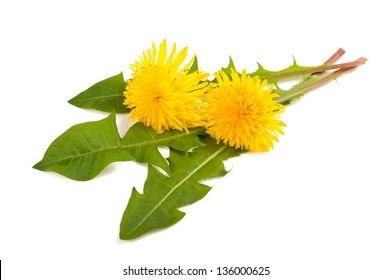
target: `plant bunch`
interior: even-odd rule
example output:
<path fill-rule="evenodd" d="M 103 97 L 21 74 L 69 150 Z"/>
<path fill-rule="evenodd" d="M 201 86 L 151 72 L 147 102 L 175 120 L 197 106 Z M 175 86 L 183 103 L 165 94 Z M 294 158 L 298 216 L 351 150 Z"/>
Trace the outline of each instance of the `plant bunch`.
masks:
<path fill-rule="evenodd" d="M 227 175 L 223 161 L 246 152 L 269 152 L 286 125 L 280 119 L 285 107 L 294 99 L 319 86 L 365 63 L 365 58 L 346 63 L 335 64 L 344 53 L 341 48 L 324 63 L 318 66 L 301 66 L 296 63 L 280 71 L 268 71 L 259 64 L 256 72 L 237 71 L 231 58 L 228 66 L 214 73 L 214 79 L 208 80 L 210 75 L 199 69 L 196 55 L 186 61 L 188 48 L 177 51 L 176 44 L 169 50 L 165 39 L 157 48 L 155 44 L 140 55 L 139 60 L 130 65 L 131 78 L 125 81 L 121 73 L 95 84 L 68 101 L 74 106 L 109 112 L 108 116 L 101 120 L 74 125 L 54 140 L 45 153 L 43 159 L 33 166 L 39 170 L 56 172 L 71 179 L 82 181 L 93 179 L 110 163 L 121 161 L 136 161 L 147 165 L 148 174 L 141 194 L 134 187 L 122 218 L 119 235 L 121 239 L 134 239 L 151 231 L 167 227 L 181 220 L 185 214 L 180 208 L 200 200 L 210 191 L 211 187 L 202 183 L 208 179 Z M 126 113 L 135 123 L 122 138 L 119 134 L 116 123 L 116 114 Z M 281 80 L 301 78 L 291 89 L 284 90 L 277 85 Z M 159 147 L 167 147 L 170 155 L 166 159 L 159 151 Z"/>

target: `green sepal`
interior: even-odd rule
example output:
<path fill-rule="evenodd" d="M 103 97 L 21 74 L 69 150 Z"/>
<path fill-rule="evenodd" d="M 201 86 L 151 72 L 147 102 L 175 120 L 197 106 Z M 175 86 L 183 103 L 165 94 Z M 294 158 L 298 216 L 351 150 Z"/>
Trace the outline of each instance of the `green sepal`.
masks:
<path fill-rule="evenodd" d="M 122 72 L 119 74 L 111 77 L 101 81 L 95 84 L 68 101 L 71 104 L 77 107 L 82 108 L 88 108 L 106 112 L 112 112 L 113 110 L 118 113 L 127 113 L 131 110 L 124 105 L 123 106 L 124 98 L 123 92 L 125 91 L 126 84 L 123 78 Z"/>

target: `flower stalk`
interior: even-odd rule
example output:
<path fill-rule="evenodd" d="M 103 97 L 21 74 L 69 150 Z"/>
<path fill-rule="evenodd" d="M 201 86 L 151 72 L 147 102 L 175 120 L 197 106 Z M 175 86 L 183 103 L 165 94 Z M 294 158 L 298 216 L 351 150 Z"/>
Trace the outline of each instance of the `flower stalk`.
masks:
<path fill-rule="evenodd" d="M 314 75 L 319 75 L 329 70 L 337 70 L 319 79 L 314 79 L 314 81 L 305 86 L 299 88 L 287 94 L 275 99 L 276 102 L 282 104 L 286 102 L 296 98 L 302 95 L 310 90 L 314 89 L 330 81 L 339 77 L 347 72 L 356 68 L 361 65 L 365 64 L 367 60 L 366 58 L 362 57 L 354 61 L 345 63 L 337 64 L 333 64 L 337 61 L 342 57 L 345 52 L 343 49 L 340 49 L 332 55 L 325 63 L 324 65 L 317 67 L 313 67 L 309 69 L 290 72 L 291 73 L 283 73 L 273 76 L 273 78 L 279 77 L 280 78 L 291 76 L 303 75 L 307 74 L 311 74 L 310 78 L 316 76 Z"/>
<path fill-rule="evenodd" d="M 283 78 L 284 78 L 301 75 L 310 74 L 314 74 L 330 70 L 340 69 L 347 68 L 353 68 L 365 64 L 365 63 L 367 59 L 363 57 L 360 58 L 354 61 L 345 63 L 338 64 L 322 65 L 323 66 L 310 67 L 307 69 L 286 73 L 281 73 L 262 76 L 258 76 L 262 79 Z"/>

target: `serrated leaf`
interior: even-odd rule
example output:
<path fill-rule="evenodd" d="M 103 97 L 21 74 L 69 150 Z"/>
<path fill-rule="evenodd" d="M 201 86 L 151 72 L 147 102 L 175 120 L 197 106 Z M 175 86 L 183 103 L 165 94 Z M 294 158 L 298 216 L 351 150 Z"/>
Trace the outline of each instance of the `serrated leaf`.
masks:
<path fill-rule="evenodd" d="M 285 79 L 294 77 L 303 76 L 301 72 L 305 71 L 319 67 L 320 66 L 302 66 L 298 65 L 295 59 L 292 65 L 282 70 L 278 71 L 272 71 L 266 70 L 260 63 L 256 63 L 258 64 L 258 68 L 256 71 L 249 74 L 252 77 L 257 76 L 261 79 L 267 79 L 269 83 L 277 85 L 279 81 Z"/>
<path fill-rule="evenodd" d="M 122 72 L 119 74 L 111 77 L 101 81 L 95 84 L 89 88 L 68 101 L 71 104 L 77 107 L 82 108 L 88 108 L 95 109 L 101 111 L 108 112 L 112 112 L 113 110 L 118 113 L 125 113 L 130 112 L 130 109 L 123 105 L 124 99 L 123 93 L 125 89 L 126 84 L 123 78 Z"/>
<path fill-rule="evenodd" d="M 120 136 L 118 132 L 115 120 L 115 114 L 113 113 L 103 120 L 83 123 L 73 126 L 53 141 L 46 151 L 42 160 L 32 167 L 42 171 L 53 171 L 75 180 L 85 181 L 91 179 L 101 172 L 108 164 L 117 161 L 125 161 L 134 159 L 130 154 L 125 152 L 120 146 Z"/>
<path fill-rule="evenodd" d="M 232 77 L 231 73 L 232 69 L 235 69 L 234 63 L 232 58 L 230 56 L 229 59 L 229 63 L 227 67 L 226 68 L 222 67 L 221 70 L 222 71 L 231 79 Z M 215 81 L 217 81 L 216 78 Z"/>
<path fill-rule="evenodd" d="M 324 72 L 332 69 L 338 69 L 338 67 L 344 67 L 344 69 L 352 69 L 356 66 L 365 63 L 365 59 L 363 58 L 356 61 L 337 65 L 330 65 L 322 64 L 318 66 L 304 66 L 298 65 L 295 58 L 292 65 L 279 71 L 271 71 L 266 69 L 258 62 L 258 69 L 248 75 L 252 77 L 258 76 L 261 79 L 267 79 L 269 84 L 274 84 L 275 88 L 275 92 L 280 96 L 275 100 L 278 102 L 285 105 L 289 104 L 291 100 L 300 97 L 309 91 L 322 84 L 331 80 L 329 76 L 334 76 L 334 74 L 328 74 Z M 278 83 L 283 80 L 295 78 L 298 77 L 303 78 L 289 89 L 285 90 L 280 87 Z M 231 69 L 234 68 L 234 62 L 230 56 L 229 66 L 225 68 L 220 69 L 231 78 Z M 215 78 L 212 82 L 218 82 Z"/>
<path fill-rule="evenodd" d="M 243 150 L 235 149 L 222 144 L 218 145 L 215 140 L 207 137 L 205 146 L 198 148 L 193 152 L 182 152 L 171 148 L 169 160 L 171 176 L 165 176 L 152 166 L 148 167 L 148 176 L 144 186 L 143 194 L 141 194 L 134 188 L 128 204 L 123 215 L 120 228 L 120 238 L 127 240 L 136 238 L 150 231 L 170 226 L 183 218 L 185 213 L 177 209 L 191 204 L 203 198 L 209 192 L 210 187 L 199 182 L 199 181 L 211 178 L 224 176 L 227 172 L 224 167 L 223 160 L 232 157 L 238 156 Z"/>
<path fill-rule="evenodd" d="M 167 147 L 171 147 L 181 151 L 188 151 L 193 148 L 202 146 L 204 145 L 199 139 L 198 135 L 201 135 L 205 133 L 204 129 L 200 127 L 189 129 L 188 133 L 184 131 L 170 130 L 158 135 L 152 128 L 147 127 L 140 123 L 137 123 L 131 127 L 121 141 L 121 147 L 129 153 L 139 162 L 145 162 L 159 167 L 168 173 L 170 172 L 169 167 L 167 162 L 158 150 L 158 147 L 164 146 Z"/>
<path fill-rule="evenodd" d="M 312 74 L 306 73 L 323 65 L 317 66 L 299 66 L 294 58 L 294 63 L 290 66 L 282 70 L 278 71 L 270 71 L 265 69 L 262 65 L 258 63 L 258 68 L 255 72 L 248 74 L 252 77 L 257 76 L 261 79 L 267 79 L 268 83 L 275 85 L 275 91 L 279 96 L 279 98 L 283 98 L 288 95 L 299 90 L 304 89 L 308 86 L 324 78 L 324 75 L 318 74 Z M 296 78 L 294 77 L 300 77 L 303 79 L 289 89 L 285 90 L 279 87 L 279 82 L 286 79 Z M 301 91 L 300 95 L 296 95 L 290 99 L 284 100 L 282 103 L 286 105 L 290 102 L 291 99 L 297 98 L 305 94 L 308 91 Z"/>
<path fill-rule="evenodd" d="M 316 75 L 305 75 L 301 81 L 291 87 L 290 89 L 286 90 L 281 89 L 277 84 L 275 91 L 279 96 L 279 99 L 284 99 L 284 101 L 279 103 L 285 105 L 289 104 L 292 100 L 298 98 L 302 96 L 310 90 L 312 89 L 310 86 L 321 80 L 328 75 L 324 74 L 318 74 Z M 292 93 L 299 92 L 300 90 L 300 94 L 296 94 L 291 98 L 284 98 Z"/>

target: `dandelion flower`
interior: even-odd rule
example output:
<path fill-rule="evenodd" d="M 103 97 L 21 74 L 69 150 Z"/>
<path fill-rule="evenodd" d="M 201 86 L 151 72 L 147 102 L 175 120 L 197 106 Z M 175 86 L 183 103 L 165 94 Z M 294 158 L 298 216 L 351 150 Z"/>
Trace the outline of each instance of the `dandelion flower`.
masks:
<path fill-rule="evenodd" d="M 232 68 L 232 80 L 225 73 L 221 71 L 215 74 L 218 83 L 207 95 L 206 100 L 208 104 L 208 108 L 205 114 L 206 126 L 206 132 L 216 139 L 218 143 L 222 142 L 232 147 L 255 151 L 266 152 L 273 147 L 273 141 L 278 141 L 278 134 L 283 134 L 282 128 L 286 125 L 277 118 L 284 110 L 284 106 L 275 102 L 273 99 L 279 95 L 273 93 L 273 85 L 266 89 L 267 80 L 260 80 L 257 76 L 253 78 L 247 75 L 245 70 L 240 75 Z"/>
<path fill-rule="evenodd" d="M 184 130 L 188 131 L 188 128 L 202 125 L 201 113 L 205 105 L 202 101 L 203 96 L 207 86 L 207 82 L 201 82 L 209 76 L 209 74 L 196 71 L 189 73 L 190 68 L 195 59 L 195 55 L 187 64 L 181 67 L 185 60 L 187 55 L 188 49 L 187 47 L 177 53 L 175 44 L 168 56 L 166 39 L 160 45 L 158 50 L 153 42 L 151 50 L 144 51 L 140 57 L 140 61 L 136 61 L 134 64 L 130 65 L 132 72 L 132 79 L 126 80 L 126 88 L 124 94 L 125 98 L 124 105 L 131 109 L 130 117 L 137 120 L 154 129 L 158 134 L 170 129 Z"/>

